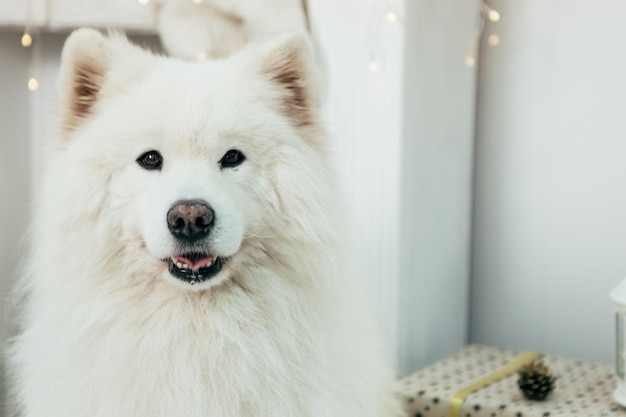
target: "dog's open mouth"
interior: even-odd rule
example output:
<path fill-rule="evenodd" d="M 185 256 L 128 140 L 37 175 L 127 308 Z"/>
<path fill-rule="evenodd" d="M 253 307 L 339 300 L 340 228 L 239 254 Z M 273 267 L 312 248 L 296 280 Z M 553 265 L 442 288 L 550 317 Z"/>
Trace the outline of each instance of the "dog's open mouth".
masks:
<path fill-rule="evenodd" d="M 196 253 L 187 253 L 180 255 L 172 256 L 167 260 L 169 265 L 169 272 L 175 277 L 192 285 L 206 281 L 210 279 L 219 273 L 225 260 L 224 258 L 212 254 Z"/>

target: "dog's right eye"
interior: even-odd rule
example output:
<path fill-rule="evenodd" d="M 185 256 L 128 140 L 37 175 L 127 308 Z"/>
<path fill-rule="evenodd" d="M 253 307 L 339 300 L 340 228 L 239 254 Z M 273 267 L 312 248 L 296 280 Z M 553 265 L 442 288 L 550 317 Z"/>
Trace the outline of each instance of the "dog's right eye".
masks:
<path fill-rule="evenodd" d="M 240 151 L 236 149 L 232 149 L 227 151 L 219 162 L 222 168 L 231 168 L 235 167 L 239 165 L 246 159 L 244 154 Z"/>
<path fill-rule="evenodd" d="M 137 160 L 138 164 L 145 169 L 150 170 L 160 169 L 162 165 L 163 159 L 159 152 L 155 150 L 150 151 L 146 152 L 140 156 Z"/>

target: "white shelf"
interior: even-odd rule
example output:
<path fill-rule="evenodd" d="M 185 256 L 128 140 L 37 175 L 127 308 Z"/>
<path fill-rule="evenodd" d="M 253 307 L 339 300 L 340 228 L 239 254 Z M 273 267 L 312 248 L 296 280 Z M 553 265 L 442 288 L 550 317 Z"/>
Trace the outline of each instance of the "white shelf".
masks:
<path fill-rule="evenodd" d="M 142 5 L 136 0 L 0 0 L 0 28 L 7 27 L 17 27 L 22 28 L 26 26 L 37 28 L 44 31 L 63 31 L 84 26 L 107 29 L 108 28 L 120 28 L 133 32 L 156 33 L 157 19 L 156 7 L 152 4 Z"/>

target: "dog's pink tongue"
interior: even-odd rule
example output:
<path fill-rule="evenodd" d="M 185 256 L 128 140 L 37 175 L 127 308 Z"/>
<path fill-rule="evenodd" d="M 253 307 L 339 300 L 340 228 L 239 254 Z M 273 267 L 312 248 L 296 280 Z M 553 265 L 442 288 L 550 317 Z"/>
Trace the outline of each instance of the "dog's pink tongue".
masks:
<path fill-rule="evenodd" d="M 198 270 L 208 265 L 212 264 L 216 257 L 215 255 L 209 255 L 209 256 L 202 258 L 194 260 L 181 256 L 173 256 L 173 260 L 177 263 L 186 264 L 193 270 Z"/>

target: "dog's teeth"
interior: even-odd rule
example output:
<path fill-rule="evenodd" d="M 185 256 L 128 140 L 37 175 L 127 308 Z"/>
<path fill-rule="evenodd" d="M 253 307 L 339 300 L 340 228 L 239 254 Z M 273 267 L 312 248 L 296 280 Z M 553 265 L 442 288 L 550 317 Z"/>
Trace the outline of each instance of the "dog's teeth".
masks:
<path fill-rule="evenodd" d="M 189 265 L 187 264 L 183 264 L 183 268 L 188 269 L 189 269 Z"/>
<path fill-rule="evenodd" d="M 176 265 L 179 269 L 182 269 L 183 268 L 183 264 L 181 262 L 177 262 Z"/>

